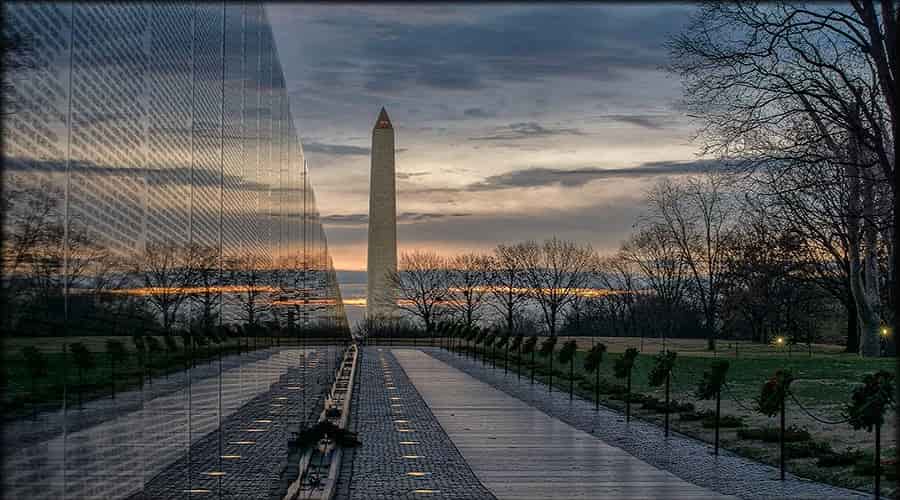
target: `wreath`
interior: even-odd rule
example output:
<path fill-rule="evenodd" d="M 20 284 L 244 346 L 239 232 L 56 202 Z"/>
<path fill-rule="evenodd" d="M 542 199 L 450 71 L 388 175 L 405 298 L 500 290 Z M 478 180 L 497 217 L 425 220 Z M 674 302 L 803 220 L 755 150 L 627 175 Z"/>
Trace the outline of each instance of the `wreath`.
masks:
<path fill-rule="evenodd" d="M 709 370 L 704 371 L 702 379 L 696 391 L 696 395 L 699 399 L 708 400 L 716 396 L 724 385 L 727 372 L 729 367 L 729 363 L 723 360 L 719 360 L 712 363 Z"/>
<path fill-rule="evenodd" d="M 881 426 L 884 422 L 884 415 L 896 402 L 895 398 L 894 375 L 885 371 L 880 371 L 876 373 L 864 375 L 863 384 L 853 390 L 851 402 L 846 408 L 845 412 L 850 424 L 856 429 L 864 428 L 871 433 L 873 426 Z"/>
<path fill-rule="evenodd" d="M 654 387 L 658 387 L 664 384 L 668 377 L 674 367 L 675 360 L 677 352 L 671 351 L 666 351 L 660 353 L 655 356 L 655 363 L 649 375 L 649 384 Z"/>
<path fill-rule="evenodd" d="M 788 393 L 790 384 L 794 380 L 794 376 L 790 370 L 777 370 L 773 376 L 762 387 L 758 402 L 758 410 L 765 415 L 771 417 L 777 414 L 781 409 L 782 404 Z"/>

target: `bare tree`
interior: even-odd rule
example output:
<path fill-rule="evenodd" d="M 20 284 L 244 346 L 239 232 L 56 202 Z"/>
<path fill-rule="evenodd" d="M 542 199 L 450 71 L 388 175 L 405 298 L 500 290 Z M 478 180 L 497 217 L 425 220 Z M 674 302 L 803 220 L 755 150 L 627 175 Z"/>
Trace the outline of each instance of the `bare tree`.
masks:
<path fill-rule="evenodd" d="M 521 244 L 511 246 L 500 244 L 495 249 L 490 263 L 491 267 L 489 290 L 493 299 L 488 303 L 505 319 L 507 332 L 512 333 L 515 329 L 515 321 L 517 312 L 523 303 L 528 300 L 528 294 L 523 291 L 526 286 L 524 272 L 522 267 L 524 250 Z"/>
<path fill-rule="evenodd" d="M 692 288 L 702 307 L 707 338 L 707 348 L 714 351 L 718 328 L 720 297 L 727 273 L 726 256 L 728 243 L 734 228 L 734 204 L 725 191 L 725 178 L 717 175 L 689 178 L 681 184 L 666 179 L 658 183 L 648 196 L 650 207 L 649 222 L 660 225 L 679 249 L 680 257 L 690 272 Z"/>
<path fill-rule="evenodd" d="M 456 256 L 448 262 L 447 276 L 448 288 L 448 307 L 461 317 L 463 324 L 467 327 L 473 327 L 481 318 L 482 310 L 485 305 L 490 281 L 490 274 L 491 260 L 486 256 L 469 253 Z"/>
<path fill-rule="evenodd" d="M 448 278 L 447 263 L 445 259 L 433 252 L 415 251 L 401 254 L 398 271 L 390 273 L 387 281 L 397 294 L 397 308 L 408 313 L 422 322 L 427 333 L 431 333 L 442 313 L 442 309 L 448 298 Z"/>
<path fill-rule="evenodd" d="M 663 308 L 662 329 L 663 341 L 672 335 L 677 308 L 682 305 L 688 281 L 688 268 L 681 256 L 679 247 L 670 234 L 664 227 L 657 225 L 649 225 L 639 229 L 629 240 L 624 243 L 620 252 L 622 259 L 635 265 L 640 269 L 643 280 Z"/>
<path fill-rule="evenodd" d="M 226 259 L 226 264 L 230 280 L 233 284 L 240 311 L 240 318 L 250 329 L 254 329 L 267 319 L 267 315 L 271 310 L 271 305 L 273 288 L 270 284 L 271 261 L 268 257 L 255 253 L 248 253 Z"/>
<path fill-rule="evenodd" d="M 519 254 L 525 274 L 526 282 L 530 288 L 529 292 L 540 307 L 547 330 L 551 337 L 555 337 L 561 315 L 588 283 L 595 263 L 594 253 L 589 246 L 579 246 L 572 242 L 560 240 L 554 237 L 541 244 L 532 241 L 522 244 Z"/>
<path fill-rule="evenodd" d="M 168 336 L 176 322 L 180 309 L 190 297 L 190 288 L 196 283 L 196 255 L 193 248 L 168 242 L 152 242 L 147 244 L 144 250 L 133 255 L 131 259 L 132 270 L 141 282 L 148 303 L 158 314 L 161 320 L 164 333 Z"/>
<path fill-rule="evenodd" d="M 208 246 L 197 246 L 195 250 L 194 264 L 196 285 L 197 289 L 192 294 L 193 301 L 199 306 L 200 329 L 205 333 L 211 332 L 215 326 L 218 318 L 221 313 L 220 309 L 221 297 L 220 281 L 221 265 L 219 248 Z"/>
<path fill-rule="evenodd" d="M 595 273 L 600 285 L 609 292 L 593 301 L 594 308 L 602 311 L 612 326 L 621 325 L 623 336 L 633 336 L 635 332 L 635 307 L 639 290 L 637 266 L 631 261 L 625 258 L 623 252 L 614 255 L 604 256 L 598 259 Z"/>
<path fill-rule="evenodd" d="M 861 352 L 865 355 L 877 355 L 878 291 L 878 265 L 873 249 L 888 241 L 888 279 L 894 291 L 887 300 L 897 307 L 897 238 L 893 237 L 900 208 L 896 196 L 898 181 L 894 164 L 897 154 L 898 113 L 896 79 L 898 70 L 896 1 L 851 0 L 848 5 L 793 5 L 789 3 L 709 3 L 698 12 L 688 30 L 672 42 L 673 68 L 686 82 L 686 106 L 702 123 L 703 151 L 770 169 L 809 169 L 817 172 L 834 164 L 842 167 L 847 178 L 858 178 L 861 185 L 851 186 L 847 209 L 849 215 L 848 254 L 849 286 L 862 327 Z M 891 222 L 877 229 L 873 226 L 876 183 L 889 185 L 889 199 L 884 204 L 892 213 Z"/>

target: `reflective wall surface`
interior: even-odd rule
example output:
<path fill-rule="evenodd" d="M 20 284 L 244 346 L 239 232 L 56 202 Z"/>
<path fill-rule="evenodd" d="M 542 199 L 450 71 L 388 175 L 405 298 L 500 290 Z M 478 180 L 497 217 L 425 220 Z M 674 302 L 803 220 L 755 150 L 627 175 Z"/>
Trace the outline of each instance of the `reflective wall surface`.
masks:
<path fill-rule="evenodd" d="M 101 498 L 135 495 L 175 460 L 194 468 L 190 450 L 209 432 L 225 432 L 229 416 L 279 387 L 297 386 L 296 398 L 307 389 L 289 381 L 319 367 L 312 359 L 331 359 L 328 349 L 309 347 L 322 339 L 345 339 L 350 333 L 287 96 L 284 79 L 264 7 L 248 3 L 5 3 L 3 31 L 22 41 L 25 68 L 5 74 L 3 129 L 3 289 L 2 327 L 4 338 L 4 492 L 40 497 Z M 175 489 L 156 489 L 160 496 L 190 494 L 202 471 L 185 470 Z M 289 399 L 286 407 L 300 415 L 312 408 Z"/>

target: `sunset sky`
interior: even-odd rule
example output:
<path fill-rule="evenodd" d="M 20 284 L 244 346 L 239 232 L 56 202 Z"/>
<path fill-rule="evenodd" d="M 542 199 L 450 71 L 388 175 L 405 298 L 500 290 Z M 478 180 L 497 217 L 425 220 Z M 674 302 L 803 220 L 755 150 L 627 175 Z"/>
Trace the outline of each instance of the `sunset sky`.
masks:
<path fill-rule="evenodd" d="M 676 107 L 681 91 L 679 80 L 661 69 L 667 62 L 666 40 L 684 27 L 694 7 L 663 3 L 644 5 L 436 5 L 364 6 L 294 5 L 285 3 L 267 6 L 290 95 L 292 111 L 303 142 L 336 269 L 365 269 L 370 133 L 380 107 L 385 106 L 395 127 L 397 148 L 398 235 L 400 251 L 423 247 L 448 254 L 466 250 L 487 250 L 499 243 L 556 236 L 591 243 L 597 250 L 612 251 L 627 234 L 643 209 L 644 191 L 661 176 L 690 173 L 711 167 L 711 162 L 696 157 L 697 145 L 691 143 L 692 124 Z"/>

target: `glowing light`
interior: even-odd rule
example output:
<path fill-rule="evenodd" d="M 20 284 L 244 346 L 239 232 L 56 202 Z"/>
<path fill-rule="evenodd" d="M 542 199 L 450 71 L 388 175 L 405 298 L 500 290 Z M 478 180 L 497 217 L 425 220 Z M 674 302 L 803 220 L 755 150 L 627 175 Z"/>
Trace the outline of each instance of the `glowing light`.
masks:
<path fill-rule="evenodd" d="M 258 423 L 270 423 L 273 421 L 269 419 L 260 419 L 253 422 Z"/>
<path fill-rule="evenodd" d="M 211 491 L 207 489 L 190 489 L 181 491 L 192 494 L 197 494 L 210 493 Z"/>
<path fill-rule="evenodd" d="M 410 433 L 415 431 L 411 429 L 410 429 L 398 429 L 397 431 L 401 433 Z"/>
<path fill-rule="evenodd" d="M 419 455 L 403 455 L 402 458 L 407 459 L 417 459 L 423 457 Z"/>
<path fill-rule="evenodd" d="M 255 441 L 247 440 L 242 440 L 240 441 L 235 441 L 229 442 L 229 444 L 236 445 L 252 445 L 257 443 Z"/>
<path fill-rule="evenodd" d="M 412 491 L 414 492 L 412 493 L 421 494 L 426 494 L 439 493 L 440 491 L 441 490 L 425 489 L 416 489 Z"/>
<path fill-rule="evenodd" d="M 244 429 L 244 432 L 265 432 L 268 430 L 264 429 L 260 429 L 252 428 L 250 429 Z"/>
<path fill-rule="evenodd" d="M 286 400 L 289 398 L 285 397 L 276 397 L 273 399 L 278 400 Z"/>
<path fill-rule="evenodd" d="M 424 472 L 412 471 L 414 472 L 410 472 L 406 473 L 407 476 L 416 477 L 423 477 L 432 473 L 428 472 Z"/>
<path fill-rule="evenodd" d="M 889 329 L 886 327 L 882 327 L 880 332 L 881 334 L 881 336 L 886 337 L 889 335 Z"/>
<path fill-rule="evenodd" d="M 409 421 L 410 420 L 398 419 L 393 421 L 396 423 L 408 423 Z"/>
<path fill-rule="evenodd" d="M 399 444 L 404 445 L 416 445 L 420 443 L 417 441 L 400 441 Z"/>
<path fill-rule="evenodd" d="M 227 474 L 225 472 L 219 471 L 212 471 L 210 472 L 204 472 L 203 474 L 210 476 L 219 477 L 224 476 Z"/>
<path fill-rule="evenodd" d="M 242 457 L 239 455 L 221 455 L 221 458 L 224 459 L 239 459 Z"/>
<path fill-rule="evenodd" d="M 779 346 L 780 345 L 784 344 L 785 339 L 782 337 L 778 337 L 776 338 L 776 342 Z"/>

